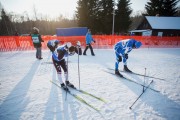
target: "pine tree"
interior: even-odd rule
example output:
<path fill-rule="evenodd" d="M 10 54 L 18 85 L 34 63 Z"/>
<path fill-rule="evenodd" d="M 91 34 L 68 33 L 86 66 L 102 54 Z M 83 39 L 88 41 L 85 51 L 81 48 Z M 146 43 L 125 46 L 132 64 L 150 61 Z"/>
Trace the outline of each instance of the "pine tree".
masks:
<path fill-rule="evenodd" d="M 1 13 L 0 27 L 0 29 L 1 27 L 0 32 L 1 37 L 3 35 L 4 36 L 9 35 L 13 35 L 14 28 L 12 23 L 10 19 L 6 14 L 5 10 L 3 9 L 2 8 Z"/>
<path fill-rule="evenodd" d="M 90 13 L 89 11 L 90 20 L 90 24 L 89 22 L 90 26 L 91 27 L 88 27 L 92 29 L 92 33 L 98 33 L 99 32 L 101 28 L 100 29 L 101 22 L 99 17 L 100 9 L 100 1 L 98 0 L 89 0 L 90 10 L 89 8 Z"/>
<path fill-rule="evenodd" d="M 101 32 L 107 34 L 111 34 L 112 28 L 113 17 L 112 19 L 113 15 L 113 13 L 112 15 L 113 11 L 114 1 L 112 0 L 102 0 L 100 3 L 101 8 L 100 11 L 101 9 L 99 16 L 100 16 L 99 18 L 101 22 L 100 21 L 101 25 L 100 28 L 102 29 Z"/>
<path fill-rule="evenodd" d="M 89 17 L 88 12 L 89 14 L 89 7 L 91 6 L 88 6 L 88 1 L 90 0 L 79 0 L 77 3 L 78 5 L 76 13 L 76 15 L 78 23 L 79 26 L 82 27 L 88 26 Z"/>
<path fill-rule="evenodd" d="M 115 32 L 122 33 L 126 33 L 128 30 L 130 26 L 132 21 L 131 22 L 130 15 L 132 13 L 132 9 L 130 7 L 130 0 L 119 0 L 117 5 L 117 9 L 115 13 L 116 13 L 115 22 Z"/>
<path fill-rule="evenodd" d="M 179 0 L 164 0 L 164 4 L 163 2 L 164 6 L 163 14 L 161 15 L 166 16 L 174 16 L 178 11 L 178 7 L 176 7 L 177 4 Z"/>
<path fill-rule="evenodd" d="M 161 16 L 174 16 L 177 12 L 177 8 L 176 6 L 179 0 L 151 0 L 145 5 L 146 13 L 147 11 L 146 15 L 150 16 L 154 16 L 158 14 Z"/>
<path fill-rule="evenodd" d="M 98 15 L 100 10 L 98 9 L 100 9 L 99 4 L 99 0 L 79 0 L 78 3 L 77 12 L 76 10 L 76 15 L 78 23 L 79 26 L 82 27 L 88 27 L 93 33 L 96 32 L 97 32 L 99 24 L 99 20 Z"/>
<path fill-rule="evenodd" d="M 160 16 L 163 12 L 163 0 L 151 0 L 148 2 L 147 3 L 145 6 L 146 11 L 148 16 L 154 16 L 158 14 L 160 14 Z"/>

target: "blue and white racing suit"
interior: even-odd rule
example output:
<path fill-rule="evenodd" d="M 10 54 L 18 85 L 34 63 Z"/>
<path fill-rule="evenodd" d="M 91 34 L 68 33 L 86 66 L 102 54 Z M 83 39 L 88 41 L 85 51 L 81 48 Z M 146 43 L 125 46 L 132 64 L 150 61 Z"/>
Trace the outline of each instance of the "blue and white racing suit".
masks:
<path fill-rule="evenodd" d="M 125 56 L 125 54 L 127 54 L 132 50 L 134 43 L 135 45 L 136 40 L 132 39 L 125 39 L 121 41 L 119 41 L 119 42 L 115 44 L 114 49 L 116 57 L 115 68 L 115 70 L 118 70 L 119 64 L 119 57 L 122 57 L 123 64 L 126 65 L 127 65 L 127 60 Z"/>

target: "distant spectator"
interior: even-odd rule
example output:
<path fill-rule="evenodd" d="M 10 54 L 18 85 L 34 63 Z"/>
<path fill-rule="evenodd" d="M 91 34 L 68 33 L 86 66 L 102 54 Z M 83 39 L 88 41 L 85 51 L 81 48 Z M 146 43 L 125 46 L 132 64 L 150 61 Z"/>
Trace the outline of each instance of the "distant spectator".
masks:
<path fill-rule="evenodd" d="M 34 47 L 36 48 L 36 58 L 40 60 L 41 59 L 43 59 L 42 56 L 41 48 L 42 46 L 41 42 L 45 42 L 42 40 L 40 33 L 39 35 L 39 29 L 35 27 L 33 29 L 33 33 L 31 35 Z"/>
<path fill-rule="evenodd" d="M 16 30 L 14 35 L 16 36 L 19 36 L 19 34 Z"/>
<path fill-rule="evenodd" d="M 14 34 L 14 36 L 17 36 L 15 38 L 16 42 L 16 46 L 19 47 L 20 47 L 19 39 L 18 35 L 19 37 L 19 32 L 18 34 L 17 29 Z"/>
<path fill-rule="evenodd" d="M 83 53 L 83 55 L 86 55 L 86 52 L 89 47 L 90 49 L 92 57 L 93 56 L 95 56 L 93 49 L 91 45 L 92 42 L 96 43 L 95 42 L 95 41 L 92 37 L 91 32 L 88 28 L 88 32 L 86 34 L 86 47 Z"/>

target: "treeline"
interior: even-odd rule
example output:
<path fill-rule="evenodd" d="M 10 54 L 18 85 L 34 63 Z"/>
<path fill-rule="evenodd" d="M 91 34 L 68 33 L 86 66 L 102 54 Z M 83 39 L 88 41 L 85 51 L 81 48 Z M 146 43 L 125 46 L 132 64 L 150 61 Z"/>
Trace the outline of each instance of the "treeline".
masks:
<path fill-rule="evenodd" d="M 29 34 L 33 31 L 32 28 L 35 27 L 39 28 L 40 29 L 40 33 L 44 35 L 52 35 L 56 34 L 56 28 L 76 27 L 79 27 L 77 26 L 77 22 L 76 20 L 72 20 L 65 18 L 64 18 L 61 16 L 58 18 L 54 20 L 49 20 L 45 18 L 43 18 L 35 20 L 31 20 L 24 16 L 17 16 L 7 15 L 3 8 L 1 12 L 0 29 L 0 34 L 1 36 L 10 35 L 25 35 Z"/>
<path fill-rule="evenodd" d="M 7 13 L 0 3 L 0 11 L 1 9 L 0 18 L 0 35 L 13 35 L 17 32 L 20 34 L 29 34 L 34 26 L 38 27 L 40 29 L 40 33 L 44 35 L 52 35 L 56 34 L 56 28 L 77 27 L 86 27 L 90 28 L 93 34 L 113 34 L 111 33 L 120 34 L 125 34 L 130 30 L 134 29 L 138 26 L 145 15 L 150 16 L 156 16 L 157 14 L 160 16 L 180 16 L 180 10 L 179 10 L 177 5 L 179 1 L 180 0 L 150 0 L 146 3 L 145 7 L 145 11 L 141 11 L 140 13 L 133 15 L 132 14 L 133 11 L 131 7 L 131 1 L 129 0 L 118 0 L 116 4 L 113 0 L 78 0 L 77 4 L 77 8 L 75 12 L 75 17 L 72 19 L 64 18 L 63 16 L 59 16 L 55 19 L 48 20 L 48 16 L 44 17 L 35 15 L 35 19 L 30 19 L 27 13 L 20 16 L 15 15 L 17 14 L 11 13 Z"/>

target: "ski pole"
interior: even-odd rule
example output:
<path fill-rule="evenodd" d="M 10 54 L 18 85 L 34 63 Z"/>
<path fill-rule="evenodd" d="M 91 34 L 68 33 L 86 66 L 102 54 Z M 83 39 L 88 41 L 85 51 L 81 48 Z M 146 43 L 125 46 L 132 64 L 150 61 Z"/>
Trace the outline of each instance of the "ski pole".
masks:
<path fill-rule="evenodd" d="M 67 63 L 66 61 L 67 67 L 67 81 L 69 79 L 69 75 L 68 64 L 69 51 L 69 50 L 66 51 L 68 52 L 67 59 Z M 67 89 L 66 92 L 65 101 L 67 100 Z M 66 89 L 67 87 L 67 85 L 65 83 Z"/>
<path fill-rule="evenodd" d="M 147 87 L 148 89 L 150 85 L 153 81 L 153 79 L 145 89 L 139 96 L 135 101 L 129 108 L 130 109 L 132 109 L 132 107 L 143 94 L 147 89 Z"/>
<path fill-rule="evenodd" d="M 145 80 L 146 72 L 146 67 L 145 70 L 144 81 L 143 91 L 143 93 L 145 89 L 144 88 L 145 84 Z"/>
<path fill-rule="evenodd" d="M 79 91 L 80 89 L 80 74 L 79 61 L 79 45 L 78 47 L 78 72 L 79 84 Z"/>

